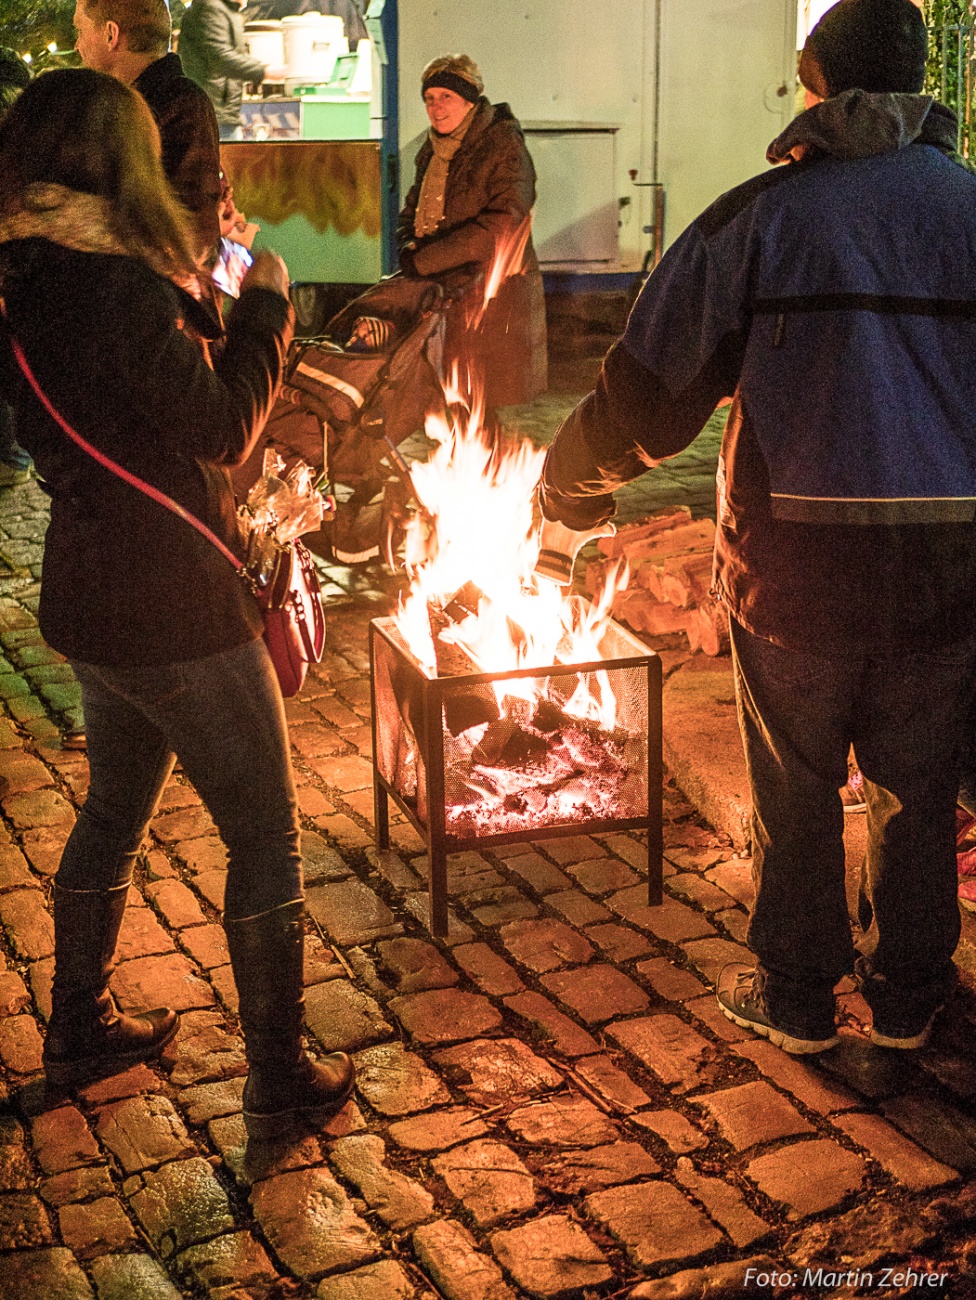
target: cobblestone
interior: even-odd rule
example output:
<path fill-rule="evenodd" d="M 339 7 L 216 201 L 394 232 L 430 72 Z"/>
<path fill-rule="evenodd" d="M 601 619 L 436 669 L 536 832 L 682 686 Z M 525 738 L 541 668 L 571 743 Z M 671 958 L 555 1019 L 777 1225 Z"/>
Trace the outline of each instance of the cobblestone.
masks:
<path fill-rule="evenodd" d="M 76 1203 L 67 1204 L 59 1211 L 58 1218 L 61 1237 L 79 1259 L 85 1260 L 115 1251 L 121 1251 L 138 1244 L 139 1238 L 118 1200 L 113 1197 L 102 1197 L 81 1205 Z"/>
<path fill-rule="evenodd" d="M 115 1191 L 114 1184 L 106 1166 L 90 1166 L 71 1170 L 51 1176 L 40 1183 L 38 1189 L 41 1196 L 47 1204 L 59 1208 L 72 1202 L 87 1201 L 99 1196 L 113 1195 Z"/>
<path fill-rule="evenodd" d="M 181 1119 L 168 1099 L 156 1096 L 138 1096 L 103 1108 L 99 1114 L 96 1129 L 97 1137 L 117 1159 L 126 1174 L 138 1173 L 172 1160 L 184 1159 L 196 1153 Z"/>
<path fill-rule="evenodd" d="M 717 1125 L 719 1133 L 739 1151 L 780 1138 L 814 1132 L 813 1128 L 786 1099 L 763 1081 L 741 1085 L 695 1098 L 694 1103 L 707 1111 Z"/>
<path fill-rule="evenodd" d="M 936 1160 L 879 1117 L 862 1113 L 848 1113 L 837 1116 L 834 1123 L 884 1168 L 898 1183 L 915 1191 L 923 1191 L 957 1180 L 959 1175 L 957 1170 Z"/>
<path fill-rule="evenodd" d="M 390 1135 L 399 1145 L 409 1150 L 422 1152 L 441 1151 L 485 1134 L 489 1131 L 477 1111 L 466 1107 L 450 1107 L 443 1110 L 430 1112 L 392 1124 L 389 1129 Z"/>
<path fill-rule="evenodd" d="M 105 1255 L 91 1263 L 90 1268 L 97 1289 L 99 1300 L 133 1300 L 137 1296 L 142 1300 L 179 1300 L 179 1293 L 157 1261 L 145 1254 Z"/>
<path fill-rule="evenodd" d="M 789 1219 L 796 1219 L 827 1210 L 841 1203 L 848 1195 L 862 1187 L 867 1168 L 861 1158 L 838 1144 L 824 1139 L 787 1146 L 752 1160 L 746 1167 L 746 1174 L 770 1200 L 786 1205 Z"/>
<path fill-rule="evenodd" d="M 709 1146 L 709 1139 L 684 1116 L 679 1112 L 671 1110 L 643 1111 L 633 1117 L 633 1122 L 656 1134 L 672 1151 L 680 1155 Z"/>
<path fill-rule="evenodd" d="M 412 1239 L 414 1249 L 420 1261 L 447 1300 L 515 1300 L 515 1295 L 504 1281 L 500 1268 L 492 1259 L 479 1252 L 473 1238 L 459 1222 L 449 1219 L 425 1225 L 414 1232 Z"/>
<path fill-rule="evenodd" d="M 40 1113 L 31 1122 L 31 1133 L 35 1155 L 43 1171 L 47 1174 L 57 1174 L 91 1163 L 99 1158 L 100 1151 L 81 1112 L 75 1106 L 66 1106 Z"/>
<path fill-rule="evenodd" d="M 406 1030 L 419 1043 L 431 1045 L 458 1041 L 490 1033 L 501 1025 L 501 1015 L 484 996 L 453 989 L 439 989 L 433 991 L 394 998 L 388 1006 Z"/>
<path fill-rule="evenodd" d="M 720 1178 L 704 1176 L 696 1171 L 687 1156 L 678 1160 L 676 1176 L 681 1185 L 706 1207 L 709 1215 L 723 1228 L 738 1249 L 751 1247 L 771 1234 L 773 1228 L 750 1209 L 739 1189 Z"/>
<path fill-rule="evenodd" d="M 648 1182 L 610 1189 L 592 1194 L 583 1202 L 586 1214 L 604 1225 L 624 1246 L 631 1261 L 641 1267 L 690 1260 L 712 1249 L 721 1242 L 721 1233 L 672 1185 L 660 1182 Z"/>
<path fill-rule="evenodd" d="M 352 1052 L 389 1037 L 392 1031 L 376 1000 L 363 993 L 347 980 L 335 979 L 305 990 L 305 1017 L 308 1025 L 327 1051 L 339 1050 Z"/>
<path fill-rule="evenodd" d="M 553 920 L 527 920 L 513 922 L 500 928 L 500 938 L 515 960 L 535 973 L 550 971 L 566 965 L 587 962 L 595 952 L 591 944 L 571 927 L 562 922 Z"/>
<path fill-rule="evenodd" d="M 660 1166 L 638 1143 L 615 1140 L 610 1144 L 592 1147 L 584 1150 L 563 1152 L 547 1158 L 535 1172 L 546 1187 L 558 1195 L 575 1196 L 658 1174 L 662 1171 Z"/>
<path fill-rule="evenodd" d="M 386 1148 L 381 1138 L 365 1134 L 338 1139 L 331 1147 L 330 1162 L 340 1175 L 357 1187 L 367 1204 L 385 1224 L 396 1231 L 404 1231 L 429 1219 L 434 1211 L 434 1197 L 417 1181 L 389 1168 L 386 1162 Z"/>
<path fill-rule="evenodd" d="M 600 1024 L 615 1017 L 635 1014 L 646 1010 L 649 1000 L 647 995 L 622 972 L 611 966 L 595 964 L 587 967 L 554 972 L 542 976 L 541 981 L 544 987 L 588 1024 Z"/>
<path fill-rule="evenodd" d="M 604 1254 L 577 1223 L 564 1215 L 547 1215 L 514 1229 L 492 1233 L 491 1244 L 498 1258 L 512 1275 L 525 1294 L 535 1297 L 555 1297 L 577 1293 L 584 1288 L 603 1286 L 613 1274 Z"/>
<path fill-rule="evenodd" d="M 670 1014 L 662 1014 L 618 1023 L 610 1026 L 607 1033 L 621 1046 L 656 1074 L 663 1083 L 671 1085 L 679 1092 L 685 1092 L 707 1083 L 716 1055 L 714 1047 L 708 1041 L 678 1018 Z"/>
<path fill-rule="evenodd" d="M 555 1097 L 549 1100 L 532 1104 L 512 1111 L 505 1119 L 506 1126 L 525 1142 L 540 1146 L 573 1147 L 590 1147 L 613 1141 L 620 1135 L 620 1128 L 589 1100 L 579 1097 Z"/>
<path fill-rule="evenodd" d="M 39 1071 L 42 1066 L 42 1042 L 35 1019 L 28 1015 L 21 1015 L 0 1020 L 0 1062 L 15 1074 L 28 1075 Z"/>
<path fill-rule="evenodd" d="M 534 1208 L 538 1198 L 538 1192 L 532 1176 L 515 1153 L 502 1143 L 484 1138 L 453 1148 L 433 1159 L 431 1165 L 480 1226 L 490 1226 L 513 1214 L 523 1213 Z"/>
<path fill-rule="evenodd" d="M 389 1043 L 366 1049 L 358 1053 L 355 1058 L 358 1091 L 382 1115 L 401 1116 L 447 1104 L 450 1100 L 450 1094 L 438 1074 L 431 1070 L 420 1056 L 405 1050 L 401 1043 Z"/>
<path fill-rule="evenodd" d="M 234 1223 L 226 1193 L 215 1177 L 210 1164 L 200 1156 L 168 1163 L 157 1169 L 132 1176 L 123 1183 L 123 1190 L 147 1235 L 163 1259 L 168 1258 L 192 1245 L 202 1242 L 234 1227 Z"/>
<path fill-rule="evenodd" d="M 300 1278 L 310 1278 L 369 1262 L 382 1252 L 380 1240 L 367 1222 L 356 1213 L 343 1189 L 325 1169 L 305 1169 L 272 1177 L 257 1184 L 250 1195 L 257 1220 L 278 1257 Z"/>
<path fill-rule="evenodd" d="M 505 1005 L 535 1028 L 543 1038 L 550 1041 L 558 1052 L 569 1057 L 583 1056 L 599 1050 L 599 1044 L 593 1036 L 555 1008 L 548 999 L 531 990 L 504 999 Z"/>

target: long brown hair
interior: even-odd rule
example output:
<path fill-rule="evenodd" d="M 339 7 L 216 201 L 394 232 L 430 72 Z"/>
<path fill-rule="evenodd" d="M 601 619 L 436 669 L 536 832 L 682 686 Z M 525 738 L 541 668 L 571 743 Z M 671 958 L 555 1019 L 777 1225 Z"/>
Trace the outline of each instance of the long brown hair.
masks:
<path fill-rule="evenodd" d="M 188 215 L 175 198 L 161 166 L 159 132 L 143 98 L 111 76 L 88 69 L 63 69 L 41 74 L 25 89 L 0 124 L 0 217 L 31 209 L 29 186 L 49 182 L 105 199 L 112 233 L 129 255 L 144 259 L 156 269 L 177 277 L 195 274 Z"/>

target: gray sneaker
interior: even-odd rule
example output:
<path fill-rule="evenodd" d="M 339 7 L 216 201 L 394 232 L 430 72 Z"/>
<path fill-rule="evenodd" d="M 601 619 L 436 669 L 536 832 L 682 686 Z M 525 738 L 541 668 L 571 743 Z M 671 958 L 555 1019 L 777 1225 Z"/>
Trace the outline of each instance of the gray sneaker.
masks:
<path fill-rule="evenodd" d="M 821 1030 L 818 1035 L 803 1036 L 776 1026 L 769 1015 L 762 987 L 762 977 L 756 969 L 740 963 L 729 963 L 721 969 L 716 986 L 717 1002 L 724 1015 L 738 1025 L 766 1038 L 789 1054 L 811 1054 L 825 1051 L 840 1043 L 839 1036 L 834 1032 L 826 1034 Z"/>

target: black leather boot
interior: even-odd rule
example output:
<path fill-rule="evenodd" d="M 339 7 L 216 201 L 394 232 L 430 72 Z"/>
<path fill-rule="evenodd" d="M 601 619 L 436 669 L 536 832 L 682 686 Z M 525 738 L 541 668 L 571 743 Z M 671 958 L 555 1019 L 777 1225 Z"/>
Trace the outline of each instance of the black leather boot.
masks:
<path fill-rule="evenodd" d="M 264 1141 L 280 1135 L 295 1118 L 324 1119 L 340 1110 L 352 1092 L 355 1080 L 353 1063 L 345 1053 L 334 1052 L 315 1062 L 304 1051 L 301 1037 L 304 1001 L 303 980 L 304 934 L 302 924 L 304 902 L 297 900 L 261 914 L 224 923 L 239 1000 L 239 1010 L 249 1069 L 243 1095 L 244 1120 L 249 1136 Z"/>
<path fill-rule="evenodd" d="M 121 1071 L 134 1064 L 155 1057 L 174 1036 L 180 1023 L 176 1012 L 162 1007 L 133 1017 L 120 1013 L 108 988 L 116 944 L 126 904 L 128 884 L 106 891 L 75 891 L 54 885 L 55 968 L 52 989 L 52 1011 L 42 1055 L 48 1089 L 61 1090 Z"/>

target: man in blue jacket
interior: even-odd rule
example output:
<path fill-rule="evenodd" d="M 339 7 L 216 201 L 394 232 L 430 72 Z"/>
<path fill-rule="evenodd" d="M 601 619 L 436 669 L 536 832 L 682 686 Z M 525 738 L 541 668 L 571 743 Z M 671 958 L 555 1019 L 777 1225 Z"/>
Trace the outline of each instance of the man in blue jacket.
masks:
<path fill-rule="evenodd" d="M 794 1053 L 820 1052 L 836 1044 L 834 986 L 853 969 L 873 1015 L 872 1042 L 891 1049 L 921 1046 L 954 983 L 953 955 L 960 931 L 954 851 L 957 751 L 976 650 L 976 180 L 955 158 L 956 123 L 950 112 L 922 94 L 927 48 L 923 17 L 911 0 L 840 0 L 813 30 L 800 60 L 808 107 L 769 148 L 770 161 L 783 164 L 722 196 L 683 233 L 646 284 L 623 337 L 605 361 L 597 388 L 564 423 L 548 455 L 540 491 L 544 520 L 540 568 L 566 577 L 579 544 L 613 514 L 612 490 L 689 445 L 723 396 L 734 397 L 719 464 L 714 591 L 729 610 L 740 719 L 753 797 L 753 856 L 757 895 L 747 938 L 757 965 L 728 965 L 718 978 L 717 997 L 726 1016 Z M 869 841 L 861 879 L 856 949 L 846 909 L 841 788 L 852 743 L 864 778 Z"/>

